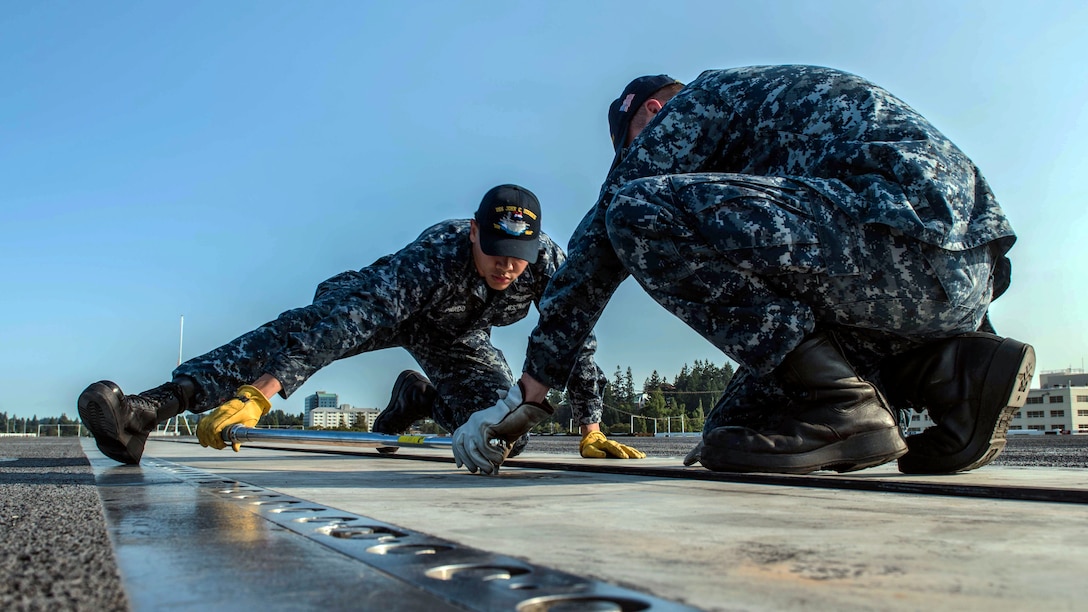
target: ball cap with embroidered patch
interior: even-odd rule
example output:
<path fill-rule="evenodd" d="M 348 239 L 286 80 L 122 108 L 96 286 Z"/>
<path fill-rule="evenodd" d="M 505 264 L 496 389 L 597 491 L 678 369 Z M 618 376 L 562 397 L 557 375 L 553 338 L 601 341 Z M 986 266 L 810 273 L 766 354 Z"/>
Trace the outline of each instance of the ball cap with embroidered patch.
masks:
<path fill-rule="evenodd" d="M 612 102 L 609 108 L 608 117 L 610 132 L 615 151 L 618 154 L 622 148 L 632 118 L 641 106 L 656 92 L 662 88 L 674 83 L 681 84 L 677 80 L 667 75 L 656 75 L 639 77 L 630 82 L 625 88 L 619 98 Z"/>
<path fill-rule="evenodd" d="M 531 191 L 517 185 L 507 184 L 494 187 L 485 194 L 477 211 L 475 217 L 477 223 L 480 248 L 486 255 L 518 258 L 533 264 L 537 261 L 540 246 L 540 233 L 541 211 L 538 199 Z"/>

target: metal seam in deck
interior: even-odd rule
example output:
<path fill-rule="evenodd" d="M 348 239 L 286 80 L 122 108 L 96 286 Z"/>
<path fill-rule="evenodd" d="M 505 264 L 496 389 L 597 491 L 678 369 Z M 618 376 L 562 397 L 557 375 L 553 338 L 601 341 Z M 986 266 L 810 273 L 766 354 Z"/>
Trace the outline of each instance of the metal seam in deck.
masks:
<path fill-rule="evenodd" d="M 468 610 L 516 610 L 520 612 L 543 612 L 556 609 L 609 610 L 620 612 L 666 612 L 695 610 L 686 606 L 606 583 L 531 564 L 515 558 L 491 553 L 356 514 L 340 510 L 212 473 L 156 458 L 147 458 L 142 467 L 163 470 L 208 494 L 237 503 L 243 509 L 288 530 Z"/>

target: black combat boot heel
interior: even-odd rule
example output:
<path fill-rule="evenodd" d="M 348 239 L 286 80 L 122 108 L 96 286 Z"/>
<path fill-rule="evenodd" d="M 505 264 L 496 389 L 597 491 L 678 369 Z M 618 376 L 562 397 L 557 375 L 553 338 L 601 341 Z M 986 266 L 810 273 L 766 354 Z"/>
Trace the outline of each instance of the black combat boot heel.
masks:
<path fill-rule="evenodd" d="M 1033 346 L 1015 340 L 981 332 L 972 332 L 917 349 L 894 359 L 883 367 L 882 378 L 893 403 L 927 409 L 935 424 L 921 433 L 907 437 L 909 452 L 899 460 L 899 471 L 910 474 L 942 474 L 973 470 L 991 462 L 1004 450 L 1009 422 L 1026 401 L 1036 362 Z"/>

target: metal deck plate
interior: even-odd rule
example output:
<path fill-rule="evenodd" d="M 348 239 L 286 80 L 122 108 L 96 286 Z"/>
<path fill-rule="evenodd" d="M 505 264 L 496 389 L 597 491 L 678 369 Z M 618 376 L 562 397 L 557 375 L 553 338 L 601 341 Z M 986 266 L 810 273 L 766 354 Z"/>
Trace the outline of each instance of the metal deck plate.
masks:
<path fill-rule="evenodd" d="M 141 467 L 124 467 L 96 461 L 96 474 L 126 586 L 136 610 L 172 607 L 219 607 L 236 609 L 239 601 L 260 609 L 513 610 L 520 612 L 600 611 L 629 612 L 670 612 L 694 609 L 627 589 L 484 551 L 387 523 L 161 459 L 146 458 Z"/>
<path fill-rule="evenodd" d="M 904 476 L 890 466 L 847 475 L 816 475 L 830 486 L 810 486 L 810 476 L 779 483 L 696 479 L 656 473 L 684 471 L 676 458 L 650 458 L 636 462 L 578 460 L 575 456 L 526 454 L 490 478 L 454 468 L 447 451 L 421 449 L 390 456 L 370 451 L 364 455 L 244 447 L 240 453 L 206 450 L 189 441 L 150 440 L 143 468 L 113 468 L 106 473 L 144 472 L 143 499 L 160 498 L 164 479 L 190 491 L 188 504 L 222 504 L 219 513 L 233 512 L 293 545 L 300 560 L 286 559 L 275 546 L 249 545 L 240 561 L 214 559 L 217 541 L 229 555 L 232 525 L 244 519 L 224 520 L 194 536 L 209 544 L 202 550 L 162 553 L 194 557 L 193 563 L 170 565 L 179 580 L 202 593 L 251 579 L 234 567 L 286 568 L 293 589 L 319 585 L 322 560 L 329 556 L 388 578 L 389 589 L 373 582 L 386 598 L 425 597 L 453 609 L 465 609 L 458 592 L 521 596 L 520 600 L 494 599 L 496 610 L 547 604 L 553 608 L 591 609 L 590 604 L 621 610 L 630 602 L 572 601 L 548 602 L 545 591 L 508 587 L 528 581 L 521 568 L 552 569 L 586 580 L 657 598 L 653 605 L 686 605 L 708 610 L 917 609 L 1075 609 L 1078 596 L 1053 584 L 1073 584 L 1088 571 L 1088 544 L 1070 535 L 1088 529 L 1083 504 L 929 493 L 916 484 L 954 489 L 965 486 L 1088 491 L 1088 470 L 993 467 L 951 477 Z M 249 607 L 290 607 L 280 602 L 292 601 L 301 609 L 391 609 L 378 600 L 346 597 L 325 605 L 322 592 L 277 594 L 288 586 L 269 580 L 240 594 Z M 851 482 L 896 483 L 896 491 L 833 486 L 841 478 Z M 347 576 L 328 588 L 350 593 L 372 583 Z M 321 509 L 273 513 L 257 501 L 298 501 L 284 506 Z M 373 564 L 354 560 L 335 546 L 351 547 Z M 197 518 L 189 517 L 171 528 L 193 530 Z M 407 534 L 383 542 L 385 527 Z M 488 558 L 457 560 L 464 549 Z M 175 538 L 174 547 L 193 546 L 192 537 Z M 156 536 L 148 532 L 136 541 L 144 547 Z M 383 545 L 392 543 L 419 545 L 399 550 Z M 203 568 L 218 575 L 194 577 Z M 477 586 L 467 588 L 455 583 L 464 579 Z M 359 519 L 339 525 L 335 517 Z M 572 470 L 598 465 L 603 471 Z M 437 544 L 457 547 L 430 552 Z M 131 587 L 133 600 L 145 597 Z"/>

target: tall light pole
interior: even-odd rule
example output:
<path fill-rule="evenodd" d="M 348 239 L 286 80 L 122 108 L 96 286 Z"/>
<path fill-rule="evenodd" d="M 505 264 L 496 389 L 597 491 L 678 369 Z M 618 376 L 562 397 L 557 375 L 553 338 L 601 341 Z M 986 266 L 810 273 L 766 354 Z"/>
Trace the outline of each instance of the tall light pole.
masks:
<path fill-rule="evenodd" d="M 183 313 L 180 317 L 179 342 L 179 349 L 178 360 L 177 365 L 180 366 L 182 362 L 183 335 L 184 333 L 184 316 Z"/>
<path fill-rule="evenodd" d="M 165 432 L 169 432 L 170 420 L 174 418 L 174 430 L 175 434 L 180 434 L 179 429 L 179 425 L 183 418 L 186 425 L 187 432 L 192 436 L 192 431 L 189 425 L 188 419 L 179 414 L 166 421 L 163 426 Z M 178 355 L 177 366 L 181 366 L 183 354 L 184 320 L 184 314 L 180 315 L 179 334 L 179 351 Z"/>

